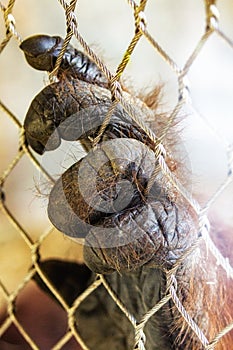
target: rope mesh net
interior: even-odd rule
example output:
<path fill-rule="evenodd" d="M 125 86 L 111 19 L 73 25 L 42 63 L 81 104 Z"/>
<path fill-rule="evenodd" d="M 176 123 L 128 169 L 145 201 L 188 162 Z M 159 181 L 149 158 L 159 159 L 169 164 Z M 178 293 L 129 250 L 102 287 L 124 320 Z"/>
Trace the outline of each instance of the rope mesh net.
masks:
<path fill-rule="evenodd" d="M 179 65 L 163 48 L 155 34 L 150 33 L 150 23 L 147 19 L 146 10 L 150 0 L 132 1 L 128 0 L 127 4 L 134 20 L 134 33 L 114 73 L 110 71 L 86 40 L 79 28 L 79 2 L 75 0 L 69 2 L 53 0 L 52 5 L 53 10 L 62 9 L 65 16 L 67 33 L 60 59 L 72 37 L 75 37 L 83 49 L 104 73 L 110 82 L 110 88 L 113 99 L 121 103 L 124 108 L 156 144 L 156 155 L 163 173 L 186 199 L 198 215 L 199 219 L 199 230 L 209 250 L 215 256 L 217 264 L 221 265 L 228 277 L 233 279 L 233 270 L 227 258 L 223 257 L 209 236 L 210 227 L 207 214 L 225 191 L 231 191 L 233 179 L 233 151 L 232 144 L 219 136 L 216 130 L 211 129 L 210 133 L 214 132 L 223 148 L 227 166 L 223 180 L 215 189 L 204 205 L 199 205 L 192 196 L 191 192 L 184 188 L 171 172 L 164 161 L 163 148 L 163 140 L 172 124 L 185 106 L 190 105 L 195 112 L 201 114 L 195 109 L 188 83 L 187 75 L 200 56 L 204 48 L 209 45 L 213 36 L 217 37 L 223 44 L 225 50 L 233 50 L 233 43 L 226 31 L 221 29 L 221 21 L 219 16 L 218 3 L 214 0 L 203 1 L 203 18 L 205 30 L 198 40 L 191 54 L 186 60 L 183 66 Z M 67 330 L 58 340 L 53 349 L 62 349 L 73 338 L 84 349 L 89 349 L 78 333 L 75 320 L 75 312 L 84 299 L 96 289 L 103 285 L 114 301 L 131 323 L 135 331 L 135 349 L 146 350 L 144 328 L 150 318 L 171 299 L 187 324 L 197 336 L 203 349 L 214 349 L 224 335 L 233 330 L 233 320 L 212 339 L 207 339 L 202 331 L 189 315 L 179 299 L 177 293 L 176 272 L 177 268 L 185 258 L 189 254 L 198 246 L 198 241 L 177 261 L 172 270 L 167 271 L 167 294 L 150 310 L 139 320 L 136 315 L 132 315 L 111 288 L 103 275 L 98 275 L 94 283 L 90 286 L 69 306 L 53 285 L 40 266 L 41 257 L 48 246 L 47 256 L 54 256 L 52 246 L 57 233 L 54 237 L 54 229 L 45 218 L 46 224 L 41 224 L 40 215 L 46 217 L 46 212 L 40 208 L 40 214 L 34 214 L 33 206 L 37 200 L 36 194 L 30 211 L 31 224 L 27 224 L 28 214 L 25 219 L 22 212 L 16 210 L 12 198 L 23 204 L 24 197 L 21 185 L 14 190 L 17 182 L 11 181 L 11 177 L 24 172 L 25 162 L 29 162 L 31 166 L 37 169 L 47 182 L 52 182 L 53 178 L 25 142 L 25 136 L 21 117 L 14 114 L 7 101 L 0 100 L 2 134 L 0 142 L 3 150 L 0 183 L 1 230 L 5 232 L 12 231 L 16 243 L 23 247 L 23 253 L 20 259 L 25 259 L 24 272 L 19 274 L 14 283 L 8 284 L 5 275 L 0 275 L 1 301 L 2 309 L 6 310 L 0 329 L 0 334 L 4 335 L 8 328 L 13 324 L 32 349 L 39 349 L 38 345 L 23 326 L 17 316 L 16 309 L 17 301 L 21 293 L 27 286 L 37 273 L 63 307 L 67 318 Z M 177 85 L 177 100 L 168 118 L 163 134 L 157 139 L 151 131 L 143 124 L 141 120 L 137 120 L 123 96 L 119 82 L 131 60 L 134 60 L 134 52 L 142 39 L 147 41 L 153 50 L 152 54 L 159 54 L 165 63 L 175 74 Z M 2 15 L 1 25 L 5 30 L 5 36 L 1 37 L 0 53 L 7 55 L 10 45 L 17 45 L 22 41 L 16 24 L 20 21 L 20 12 L 16 6 L 24 7 L 24 1 L 16 0 L 0 3 Z M 77 245 L 64 239 L 62 253 L 54 253 L 64 258 L 73 258 L 77 251 Z M 7 246 L 3 241 L 1 250 L 3 271 L 5 258 L 2 252 L 7 249 L 7 254 L 13 265 L 19 261 L 12 242 Z M 12 149 L 7 151 L 5 145 L 10 131 L 15 135 L 12 145 Z M 111 112 L 106 117 L 96 141 L 100 138 L 111 116 Z M 4 83 L 11 89 L 18 76 Z M 55 77 L 59 64 L 58 58 L 54 71 L 50 75 L 50 81 Z M 18 57 L 14 64 L 19 65 Z M 204 123 L 208 124 L 207 119 L 203 118 Z M 35 185 L 32 178 L 31 188 Z M 219 61 L 219 70 L 223 63 Z M 1 65 L 1 69 L 9 69 Z"/>

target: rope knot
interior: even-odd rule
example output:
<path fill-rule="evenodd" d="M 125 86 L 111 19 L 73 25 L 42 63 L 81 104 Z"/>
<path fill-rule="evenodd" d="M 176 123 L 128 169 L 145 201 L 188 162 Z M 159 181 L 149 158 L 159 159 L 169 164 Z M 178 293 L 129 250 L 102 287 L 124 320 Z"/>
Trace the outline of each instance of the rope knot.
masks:
<path fill-rule="evenodd" d="M 0 179 L 0 208 L 2 204 L 5 200 L 5 194 L 3 190 L 2 186 L 1 182 L 2 184 L 2 179 Z"/>
<path fill-rule="evenodd" d="M 206 214 L 205 213 L 205 208 L 203 212 L 200 212 L 199 217 L 199 228 L 200 228 L 199 232 L 199 236 L 202 237 L 202 236 L 205 237 L 209 234 L 210 228 L 210 223 L 208 218 Z"/>
<path fill-rule="evenodd" d="M 184 101 L 189 102 L 190 100 L 190 90 L 189 85 L 190 87 L 189 81 L 186 75 L 182 75 L 182 73 L 178 76 L 179 90 L 179 101 Z"/>
<path fill-rule="evenodd" d="M 72 32 L 74 32 L 73 28 L 77 28 L 78 23 L 76 14 L 68 7 L 65 12 L 66 12 L 67 31 L 68 33 L 71 29 Z"/>
<path fill-rule="evenodd" d="M 163 156 L 161 157 L 166 158 L 167 153 L 165 148 L 161 142 L 161 141 L 159 138 L 158 141 L 155 147 L 155 153 L 156 157 L 158 157 Z"/>
<path fill-rule="evenodd" d="M 10 13 L 5 12 L 4 15 L 5 24 L 6 30 L 6 34 L 9 35 L 14 35 L 15 31 L 15 20 L 14 16 Z"/>
<path fill-rule="evenodd" d="M 31 256 L 33 265 L 36 265 L 40 259 L 40 255 L 39 251 L 40 247 L 40 242 L 38 241 L 34 243 L 31 248 Z"/>
<path fill-rule="evenodd" d="M 23 150 L 26 143 L 26 138 L 25 131 L 24 127 L 22 127 L 19 132 L 19 151 L 22 151 Z"/>
<path fill-rule="evenodd" d="M 212 3 L 208 4 L 207 5 L 206 11 L 207 15 L 207 31 L 208 29 L 217 30 L 218 28 L 218 23 L 220 15 L 218 10 L 215 4 L 215 1 L 212 1 Z"/>
<path fill-rule="evenodd" d="M 112 80 L 111 78 L 110 87 L 110 88 L 112 96 L 112 100 L 120 101 L 122 97 L 122 90 L 120 82 L 115 80 L 115 78 L 114 76 Z"/>
<path fill-rule="evenodd" d="M 135 23 L 136 31 L 142 31 L 142 33 L 145 29 L 147 24 L 147 21 L 145 13 L 142 11 L 135 10 L 135 15 L 134 13 L 135 19 Z"/>
<path fill-rule="evenodd" d="M 136 342 L 134 348 L 134 350 L 145 350 L 146 337 L 144 331 L 143 333 L 143 329 L 138 329 Z M 140 327 L 140 323 L 137 327 L 138 328 Z"/>

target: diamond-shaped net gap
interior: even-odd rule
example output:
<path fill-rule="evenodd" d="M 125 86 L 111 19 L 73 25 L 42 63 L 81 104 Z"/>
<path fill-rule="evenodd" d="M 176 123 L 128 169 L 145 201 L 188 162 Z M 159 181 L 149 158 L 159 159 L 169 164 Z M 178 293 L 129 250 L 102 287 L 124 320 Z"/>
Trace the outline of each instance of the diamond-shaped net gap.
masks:
<path fill-rule="evenodd" d="M 76 313 L 84 301 L 96 291 L 103 289 L 121 312 L 122 318 L 128 319 L 134 334 L 132 349 L 153 349 L 158 347 L 149 347 L 144 331 L 155 315 L 167 304 L 171 310 L 170 317 L 177 321 L 177 328 L 170 324 L 170 333 L 174 332 L 174 348 L 179 349 L 175 339 L 180 338 L 180 348 L 210 349 L 228 349 L 232 338 L 233 314 L 227 314 L 223 321 L 215 320 L 220 326 L 207 335 L 205 327 L 208 320 L 204 308 L 212 309 L 211 318 L 219 317 L 232 307 L 232 296 L 221 304 L 225 294 L 231 296 L 233 273 L 228 257 L 232 249 L 231 231 L 228 235 L 227 250 L 224 250 L 224 229 L 219 229 L 218 237 L 212 240 L 210 230 L 214 223 L 222 227 L 215 217 L 216 211 L 225 226 L 232 224 L 232 169 L 233 165 L 232 130 L 232 117 L 229 111 L 232 103 L 232 70 L 233 44 L 230 35 L 232 28 L 229 23 L 233 9 L 230 1 L 218 3 L 214 0 L 181 2 L 174 7 L 173 1 L 164 1 L 163 5 L 148 1 L 122 1 L 118 5 L 104 1 L 85 5 L 81 1 L 39 2 L 10 0 L 0 4 L 2 13 L 1 28 L 1 118 L 0 122 L 1 162 L 0 192 L 1 196 L 1 269 L 0 273 L 1 293 L 1 348 L 5 349 L 11 343 L 21 344 L 22 348 L 37 349 L 89 349 L 79 331 L 80 321 Z M 113 102 L 93 142 L 93 146 L 98 143 L 105 131 L 118 102 L 154 144 L 154 151 L 158 162 L 148 183 L 149 190 L 160 170 L 166 179 L 166 183 L 172 185 L 198 217 L 198 236 L 169 269 L 164 268 L 166 292 L 160 295 L 160 299 L 142 315 L 133 314 L 130 306 L 123 302 L 105 275 L 97 275 L 95 280 L 69 302 L 42 267 L 41 262 L 46 259 L 58 259 L 71 262 L 82 262 L 82 252 L 78 245 L 63 237 L 52 227 L 47 218 L 45 193 L 49 193 L 54 180 L 47 166 L 55 159 L 41 160 L 26 143 L 23 122 L 28 103 L 35 95 L 44 77 L 31 70 L 29 77 L 25 77 L 29 70 L 18 47 L 24 33 L 29 35 L 43 31 L 58 31 L 58 18 L 67 34 L 54 70 L 50 75 L 51 82 L 56 76 L 63 54 L 72 37 L 77 39 L 83 49 L 102 71 L 108 80 Z M 119 80 L 126 80 L 127 75 L 135 76 L 135 85 L 141 85 L 143 77 L 148 84 L 166 80 L 164 90 L 164 104 L 161 108 L 168 115 L 158 138 L 125 96 Z M 175 123 L 187 124 L 180 132 L 194 172 L 200 173 L 194 179 L 193 189 L 183 185 L 166 162 L 166 148 L 163 143 Z M 207 248 L 207 254 L 215 270 L 220 270 L 222 277 L 220 282 L 207 266 L 200 266 L 201 276 L 194 277 L 198 270 L 192 266 L 194 276 L 185 296 L 179 291 L 182 268 L 188 257 L 199 251 L 204 244 Z M 107 54 L 110 60 L 117 55 L 115 68 L 108 68 L 101 56 L 99 48 L 88 43 L 94 41 L 106 44 Z M 192 296 L 201 294 L 200 289 L 206 294 L 201 305 Z M 46 326 L 40 330 L 40 320 L 43 316 L 46 308 Z M 215 300 L 209 296 L 211 288 L 217 293 Z M 37 287 L 35 280 L 46 289 L 47 294 Z M 85 34 L 85 22 L 92 28 Z M 201 196 L 192 195 L 199 190 Z M 180 115 L 187 115 L 181 122 Z M 195 343 L 189 340 L 195 336 Z M 53 299 L 48 296 L 50 289 Z M 40 189 L 36 188 L 39 181 Z"/>

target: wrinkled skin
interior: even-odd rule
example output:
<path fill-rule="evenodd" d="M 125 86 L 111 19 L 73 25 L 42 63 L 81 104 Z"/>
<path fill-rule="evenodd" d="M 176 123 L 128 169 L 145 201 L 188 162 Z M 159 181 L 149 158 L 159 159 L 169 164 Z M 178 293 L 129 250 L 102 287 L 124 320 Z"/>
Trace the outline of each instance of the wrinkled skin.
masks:
<path fill-rule="evenodd" d="M 28 143 L 37 153 L 42 154 L 46 151 L 53 150 L 60 146 L 61 139 L 72 141 L 79 139 L 90 147 L 90 142 L 88 137 L 94 138 L 97 134 L 100 127 L 111 105 L 111 95 L 109 91 L 100 87 L 78 80 L 64 81 L 51 84 L 43 89 L 33 100 L 25 117 L 24 126 L 26 134 L 26 139 Z M 104 134 L 104 138 L 110 139 L 118 137 L 129 137 L 137 139 L 147 144 L 151 144 L 151 142 L 146 134 L 133 122 L 129 115 L 125 112 L 119 103 L 111 118 L 111 120 Z M 140 108 L 136 108 L 137 113 L 142 113 Z M 145 107 L 142 103 L 141 107 Z"/>
<path fill-rule="evenodd" d="M 112 102 L 110 92 L 102 86 L 100 81 L 87 77 L 97 68 L 90 63 L 83 75 L 76 74 L 80 69 L 74 64 L 75 70 L 71 70 L 74 55 L 70 47 L 63 59 L 58 76 L 60 81 L 45 88 L 35 97 L 27 113 L 24 124 L 28 144 L 39 154 L 55 149 L 60 145 L 61 139 L 70 140 L 80 140 L 89 154 L 66 170 L 54 185 L 49 198 L 48 215 L 53 225 L 65 234 L 75 239 L 83 238 L 84 242 L 84 259 L 92 274 L 87 274 L 85 279 L 79 272 L 75 277 L 78 284 L 79 276 L 83 287 L 87 287 L 95 278 L 95 272 L 103 274 L 111 287 L 138 321 L 152 307 L 166 294 L 166 283 L 165 272 L 171 268 L 199 236 L 197 219 L 189 205 L 177 192 L 164 175 L 154 154 L 155 145 L 148 136 L 131 118 L 122 107 L 118 104 L 104 133 L 96 148 L 92 149 L 92 139 L 96 137 L 110 107 Z M 182 304 L 208 337 L 212 338 L 229 322 L 230 308 L 224 314 L 215 306 L 223 304 L 232 299 L 231 288 L 227 287 L 221 295 L 221 302 L 217 301 L 219 285 L 227 286 L 223 282 L 221 272 L 207 252 L 204 244 L 200 243 L 199 247 L 182 262 L 176 272 L 178 296 Z M 90 349 L 101 350 L 110 349 L 129 350 L 134 348 L 134 337 L 132 326 L 102 285 L 82 302 L 76 313 L 78 330 Z M 151 318 L 145 328 L 147 350 L 174 349 L 196 350 L 201 348 L 200 343 L 171 301 Z M 61 46 L 57 38 L 38 37 L 27 45 L 21 46 L 29 63 L 36 68 L 51 71 Z M 153 122 L 147 120 L 148 108 L 137 99 L 129 98 L 136 114 L 153 127 Z M 230 337 L 225 337 L 225 342 L 216 349 L 229 350 Z M 158 169 L 151 188 L 146 190 L 154 169 Z M 159 136 L 159 129 L 153 128 L 155 134 Z M 160 118 L 154 110 L 154 120 Z M 68 73 L 65 79 L 63 74 L 67 67 Z M 150 107 L 158 104 L 149 102 Z M 154 125 L 160 126 L 160 119 Z"/>
<path fill-rule="evenodd" d="M 58 229 L 74 238 L 85 238 L 85 245 L 84 249 L 86 262 L 93 271 L 103 273 L 103 268 L 98 269 L 96 266 L 103 260 L 104 269 L 110 269 L 117 270 L 121 273 L 136 269 L 144 265 L 164 267 L 172 266 L 193 241 L 196 237 L 194 221 L 186 209 L 170 200 L 168 194 L 163 190 L 159 175 L 147 196 L 143 194 L 156 163 L 153 151 L 143 144 L 131 139 L 124 139 L 119 142 L 104 143 L 98 150 L 91 153 L 67 170 L 57 182 L 50 194 L 48 209 L 49 218 Z M 116 155 L 104 172 L 98 172 L 98 164 L 99 158 L 106 165 L 112 154 Z M 124 179 L 133 186 L 128 188 L 124 186 L 121 192 L 116 192 L 116 184 L 120 187 L 125 185 Z M 96 192 L 91 187 L 91 172 L 94 173 Z M 107 210 L 103 213 L 103 207 L 108 202 Z M 124 159 L 118 158 L 117 154 L 124 154 Z M 139 147 L 133 153 L 132 151 L 135 146 Z M 134 164 L 133 168 L 128 165 Z"/>
<path fill-rule="evenodd" d="M 24 53 L 27 61 L 33 68 L 50 72 L 55 68 L 56 61 L 62 48 L 64 41 L 61 37 L 57 36 L 41 35 L 35 35 L 24 40 L 20 46 Z M 63 57 L 59 69 L 58 76 L 63 74 L 98 85 L 104 87 L 108 87 L 108 82 L 101 70 L 97 67 L 95 63 L 90 60 L 89 57 L 69 44 Z"/>
<path fill-rule="evenodd" d="M 163 176 L 159 173 L 149 193 L 145 193 L 146 187 L 157 161 L 152 150 L 142 143 L 134 139 L 122 138 L 115 142 L 114 133 L 112 142 L 105 142 L 92 152 L 69 168 L 56 183 L 50 194 L 48 209 L 48 215 L 52 223 L 61 231 L 74 238 L 84 238 L 84 259 L 86 263 L 93 272 L 105 274 L 110 285 L 130 311 L 140 320 L 144 313 L 157 303 L 165 293 L 166 287 L 165 276 L 162 270 L 171 268 L 174 264 L 191 245 L 197 237 L 197 233 L 195 220 L 188 208 L 176 195 L 176 203 L 171 200 L 170 193 L 164 187 Z M 104 350 L 110 347 L 116 349 L 133 349 L 134 341 L 134 333 L 131 325 L 108 294 L 104 287 L 100 287 L 83 302 L 77 312 L 78 330 L 88 346 L 92 349 Z M 173 317 L 177 317 L 177 312 L 171 313 L 169 304 L 153 317 L 145 328 L 147 350 L 172 349 L 178 331 L 170 331 L 173 326 Z M 133 195 L 127 205 L 119 211 L 114 201 L 116 193 L 116 184 L 123 185 L 125 179 L 132 185 Z M 91 185 L 91 174 L 93 170 L 95 177 L 95 184 L 100 196 L 91 189 L 83 194 L 82 191 L 86 184 L 87 190 Z M 105 213 L 97 208 L 101 206 L 101 198 L 113 204 L 109 207 L 115 209 Z M 184 286 L 188 281 L 188 274 L 183 274 L 182 266 L 180 272 Z M 122 196 L 119 204 L 124 203 L 124 195 L 129 196 L 124 190 L 117 195 Z M 98 163 L 99 159 L 106 165 L 100 171 Z M 188 293 L 180 288 L 181 298 Z M 178 349 L 176 344 L 173 349 Z M 191 268 L 187 267 L 188 273 Z"/>

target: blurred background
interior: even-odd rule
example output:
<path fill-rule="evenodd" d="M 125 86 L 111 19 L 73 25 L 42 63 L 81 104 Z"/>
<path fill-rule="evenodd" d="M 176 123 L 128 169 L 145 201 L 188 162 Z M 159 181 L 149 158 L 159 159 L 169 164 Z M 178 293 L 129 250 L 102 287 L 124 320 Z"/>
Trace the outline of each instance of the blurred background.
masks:
<path fill-rule="evenodd" d="M 233 142 L 233 48 L 217 34 L 213 34 L 206 43 L 188 72 L 190 99 L 181 112 L 180 133 L 182 148 L 189 160 L 190 178 L 193 193 L 203 206 L 227 178 L 228 166 L 227 151 Z M 76 11 L 79 31 L 86 41 L 103 60 L 113 74 L 134 34 L 134 17 L 131 9 L 126 0 L 79 0 Z M 205 6 L 203 0 L 149 0 L 145 12 L 149 32 L 181 69 L 197 45 L 205 29 Z M 24 229 L 35 239 L 51 227 L 47 217 L 46 209 L 48 184 L 25 154 L 5 182 L 4 187 L 7 206 Z M 19 43 L 13 38 L 0 55 L 0 99 L 22 123 L 32 99 L 48 82 L 47 73 L 36 71 L 27 64 L 19 47 Z M 162 102 L 160 108 L 162 112 L 171 113 L 178 100 L 178 91 L 177 76 L 161 56 L 149 43 L 146 39 L 141 38 L 123 75 L 123 80 L 135 91 L 149 91 L 158 84 L 163 84 Z M 35 34 L 66 35 L 66 24 L 64 11 L 57 0 L 16 0 L 13 12 L 16 23 L 16 28 L 22 39 Z M 13 291 L 23 279 L 32 263 L 29 250 L 17 231 L 0 210 L 0 278 L 9 291 Z M 0 177 L 17 154 L 19 145 L 19 130 L 5 112 L 0 110 Z M 43 242 L 41 249 L 42 258 L 51 257 L 80 261 L 82 257 L 81 249 L 77 244 L 73 243 L 54 230 Z M 210 219 L 217 215 L 226 225 L 233 225 L 233 183 L 221 194 L 211 207 Z M 233 0 L 222 0 L 217 2 L 220 30 L 233 41 Z M 49 154 L 49 158 L 44 158 L 43 165 L 49 167 L 51 162 L 55 162 L 53 171 L 56 176 L 61 172 L 61 162 Z M 4 39 L 5 34 L 3 15 L 0 19 L 0 39 Z M 72 39 L 73 45 L 81 49 L 77 41 Z M 0 300 L 4 305 L 4 298 L 0 293 Z M 2 3 L 7 6 L 7 1 Z"/>

